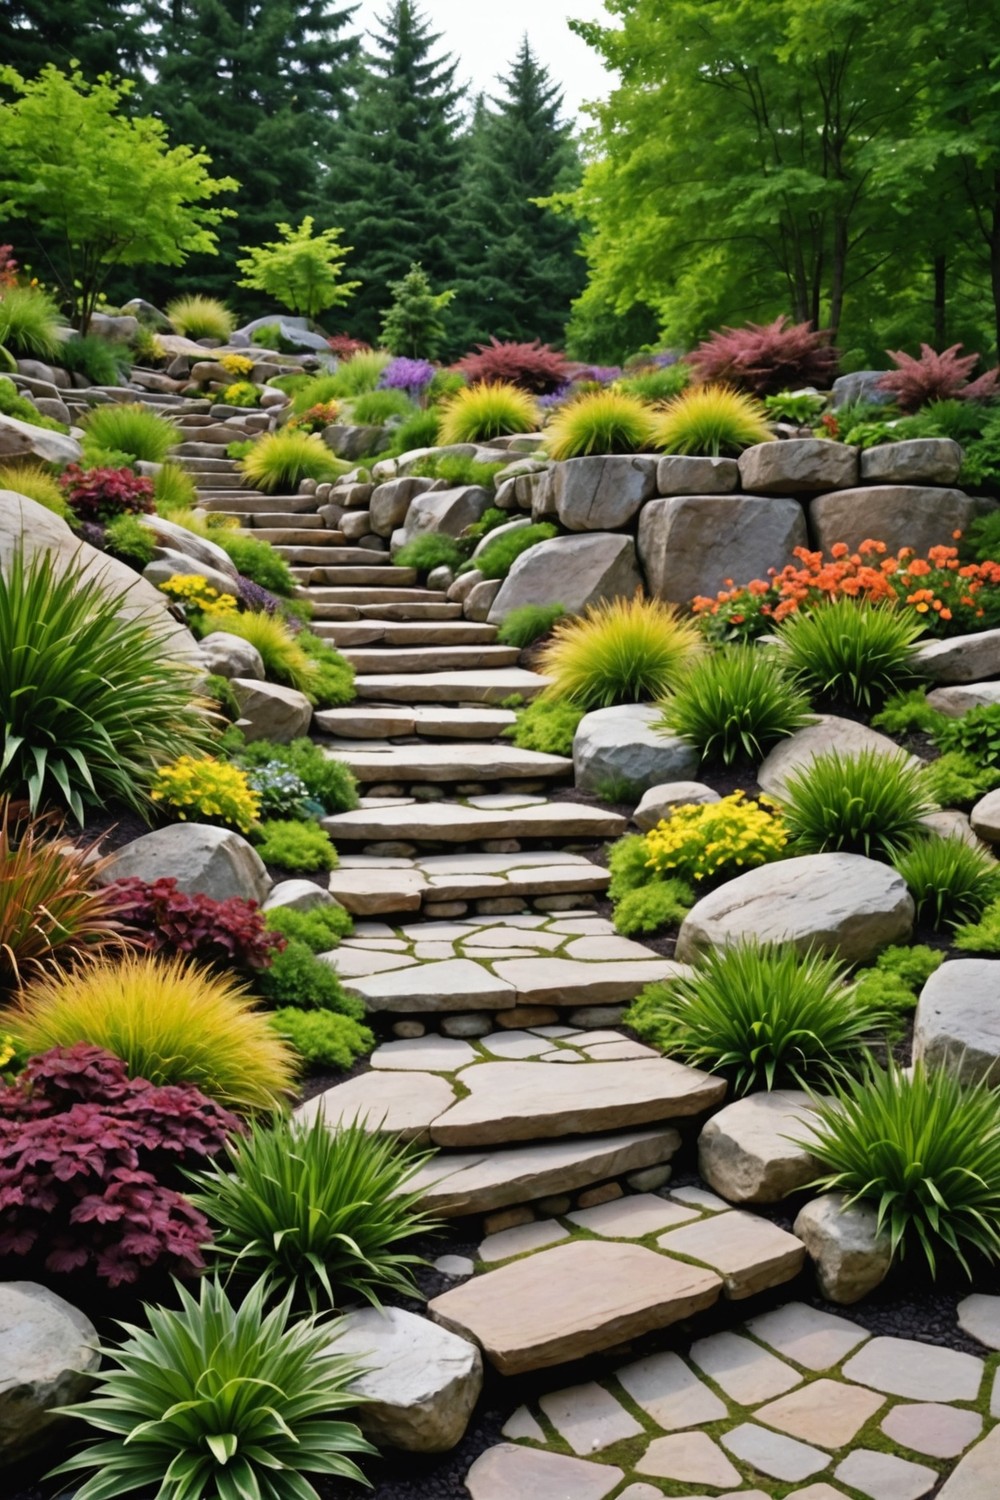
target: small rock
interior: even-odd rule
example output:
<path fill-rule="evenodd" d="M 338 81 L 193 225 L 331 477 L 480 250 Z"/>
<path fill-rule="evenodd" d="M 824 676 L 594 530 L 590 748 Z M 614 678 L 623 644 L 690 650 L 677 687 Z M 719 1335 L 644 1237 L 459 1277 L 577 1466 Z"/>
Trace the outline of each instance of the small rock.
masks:
<path fill-rule="evenodd" d="M 699 762 L 698 753 L 687 743 L 653 728 L 661 716 L 661 710 L 654 705 L 630 704 L 596 710 L 585 715 L 578 725 L 573 742 L 575 782 L 579 790 L 597 793 L 608 779 L 622 779 L 637 795 L 652 786 L 680 777 L 696 769 Z"/>
<path fill-rule="evenodd" d="M 80 1400 L 87 1394 L 91 1375 L 100 1365 L 97 1330 L 84 1314 L 49 1289 L 29 1281 L 10 1281 L 0 1285 L 0 1446 L 0 1458 L 7 1464 L 50 1443 L 50 1429 L 59 1421 L 52 1409 Z"/>
<path fill-rule="evenodd" d="M 264 664 L 259 652 L 250 642 L 228 632 L 218 631 L 204 636 L 200 643 L 201 655 L 207 672 L 227 678 L 239 678 L 260 681 L 264 679 L 265 673 Z"/>
<path fill-rule="evenodd" d="M 990 1349 L 1000 1350 L 1000 1297 L 983 1294 L 971 1294 L 958 1304 L 957 1313 L 959 1328 Z"/>
<path fill-rule="evenodd" d="M 984 1082 L 993 1087 L 1000 1082 L 1000 961 L 983 958 L 965 958 L 946 962 L 931 975 L 922 989 L 914 1020 L 913 1061 L 923 1060 L 929 1068 L 942 1068 L 952 1073 L 964 1083 Z"/>
<path fill-rule="evenodd" d="M 466 619 L 477 622 L 486 622 L 494 602 L 502 586 L 502 579 L 483 579 L 470 590 L 464 601 L 463 612 Z"/>
<path fill-rule="evenodd" d="M 435 591 L 446 592 L 454 581 L 454 575 L 451 569 L 445 565 L 440 565 L 429 572 L 427 576 L 427 587 Z"/>
<path fill-rule="evenodd" d="M 473 1038 L 487 1035 L 493 1030 L 492 1020 L 487 1015 L 469 1013 L 442 1017 L 440 1024 L 444 1035 L 454 1038 Z"/>
<path fill-rule="evenodd" d="M 991 629 L 971 634 L 921 642 L 915 649 L 915 661 L 919 670 L 938 684 L 957 684 L 978 683 L 985 679 L 1000 676 L 1000 629 Z"/>
<path fill-rule="evenodd" d="M 714 803 L 720 800 L 720 795 L 707 785 L 693 781 L 674 781 L 654 786 L 645 791 L 633 814 L 633 820 L 640 831 L 647 832 L 668 816 L 676 806 Z"/>
<path fill-rule="evenodd" d="M 516 1206 L 487 1215 L 483 1221 L 483 1228 L 484 1236 L 494 1235 L 516 1227 L 528 1224 L 534 1221 L 535 1215 L 533 1209 L 526 1206 Z"/>
<path fill-rule="evenodd" d="M 424 914 L 428 919 L 437 920 L 456 918 L 464 916 L 468 908 L 466 902 L 455 901 L 451 902 L 426 902 L 423 907 Z"/>
<path fill-rule="evenodd" d="M 400 1039 L 418 1039 L 426 1035 L 426 1028 L 424 1024 L 418 1021 L 404 1021 L 395 1022 L 392 1028 L 393 1034 Z"/>
<path fill-rule="evenodd" d="M 522 1005 L 513 1007 L 499 1013 L 496 1017 L 497 1027 L 506 1030 L 518 1030 L 522 1028 L 553 1024 L 559 1020 L 560 1014 L 555 1007 Z"/>
<path fill-rule="evenodd" d="M 992 845 L 1000 844 L 1000 791 L 993 791 L 982 797 L 973 807 L 970 816 L 970 826 L 981 839 Z"/>
<path fill-rule="evenodd" d="M 270 911 L 281 908 L 308 911 L 320 906 L 328 907 L 338 905 L 333 897 L 328 891 L 306 879 L 292 879 L 276 883 L 263 903 L 263 910 Z"/>
<path fill-rule="evenodd" d="M 559 1217 L 569 1212 L 572 1206 L 572 1197 L 568 1194 L 558 1194 L 545 1197 L 535 1200 L 534 1206 L 538 1213 L 547 1217 Z"/>
<path fill-rule="evenodd" d="M 815 1101 L 806 1093 L 795 1090 L 777 1090 L 754 1094 L 725 1106 L 707 1122 L 699 1137 L 698 1156 L 700 1176 L 722 1197 L 731 1203 L 775 1203 L 808 1185 L 819 1173 L 819 1162 L 807 1151 L 793 1143 L 793 1139 L 807 1137 Z"/>
<path fill-rule="evenodd" d="M 638 1193 L 654 1192 L 666 1184 L 672 1176 L 672 1168 L 667 1165 L 656 1165 L 628 1174 L 625 1180 L 629 1188 Z"/>
<path fill-rule="evenodd" d="M 568 1023 L 572 1026 L 586 1029 L 609 1026 L 616 1026 L 620 1024 L 626 1008 L 624 1005 L 594 1006 L 580 1007 L 570 1012 L 566 1018 Z"/>
<path fill-rule="evenodd" d="M 794 1232 L 803 1241 L 814 1264 L 820 1289 L 824 1297 L 839 1305 L 849 1305 L 862 1299 L 885 1279 L 891 1264 L 891 1243 L 887 1231 L 877 1231 L 877 1216 L 875 1210 L 864 1202 L 845 1207 L 845 1195 L 829 1193 L 813 1200 L 803 1207 L 794 1222 Z"/>
<path fill-rule="evenodd" d="M 435 1270 L 442 1274 L 456 1279 L 471 1276 L 475 1271 L 475 1262 L 468 1257 L 451 1254 L 447 1254 L 438 1258 L 433 1264 Z"/>
<path fill-rule="evenodd" d="M 616 1182 L 609 1182 L 587 1190 L 579 1194 L 577 1200 L 577 1207 L 581 1209 L 591 1208 L 624 1197 L 622 1186 Z"/>
<path fill-rule="evenodd" d="M 292 688 L 257 680 L 235 677 L 229 683 L 240 706 L 241 719 L 239 725 L 248 741 L 264 739 L 285 743 L 306 735 L 311 724 L 313 709 L 306 695 Z"/>

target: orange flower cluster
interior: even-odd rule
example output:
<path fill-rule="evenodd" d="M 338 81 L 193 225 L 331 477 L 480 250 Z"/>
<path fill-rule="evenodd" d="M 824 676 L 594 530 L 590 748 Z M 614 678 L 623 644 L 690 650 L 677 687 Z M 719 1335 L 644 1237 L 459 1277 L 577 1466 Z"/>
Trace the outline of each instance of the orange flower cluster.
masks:
<path fill-rule="evenodd" d="M 889 554 L 885 542 L 867 538 L 853 554 L 844 542 L 833 545 L 829 559 L 821 552 L 798 547 L 794 554 L 799 564 L 769 571 L 769 580 L 756 579 L 740 587 L 730 586 L 713 598 L 699 595 L 691 606 L 716 635 L 733 637 L 759 634 L 800 607 L 844 596 L 879 603 L 903 604 L 925 618 L 932 633 L 947 634 L 959 629 L 981 629 L 990 603 L 990 620 L 1000 606 L 1000 595 L 992 596 L 992 590 L 1000 588 L 1000 562 L 961 564 L 957 547 L 944 545 L 930 548 L 926 558 L 917 557 L 913 548 L 903 548 L 895 555 Z"/>

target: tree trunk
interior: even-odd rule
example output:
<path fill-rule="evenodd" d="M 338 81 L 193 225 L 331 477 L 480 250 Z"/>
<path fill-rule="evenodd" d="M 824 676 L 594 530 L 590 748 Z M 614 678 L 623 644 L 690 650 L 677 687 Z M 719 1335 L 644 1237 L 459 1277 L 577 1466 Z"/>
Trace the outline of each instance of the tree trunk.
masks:
<path fill-rule="evenodd" d="M 832 338 L 836 339 L 842 317 L 845 287 L 846 268 L 848 251 L 848 224 L 846 218 L 838 214 L 834 221 L 830 293 L 830 312 L 829 325 Z"/>
<path fill-rule="evenodd" d="M 947 345 L 947 320 L 946 316 L 947 296 L 947 257 L 943 254 L 935 257 L 933 265 L 934 289 L 933 322 L 935 347 L 942 351 Z"/>

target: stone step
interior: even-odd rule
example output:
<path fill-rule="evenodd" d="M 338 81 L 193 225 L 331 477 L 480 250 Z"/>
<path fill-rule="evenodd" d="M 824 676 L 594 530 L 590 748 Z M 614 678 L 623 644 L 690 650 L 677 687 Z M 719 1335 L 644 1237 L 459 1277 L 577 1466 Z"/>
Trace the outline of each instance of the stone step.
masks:
<path fill-rule="evenodd" d="M 319 503 L 314 495 L 274 496 L 254 491 L 232 492 L 212 492 L 200 491 L 199 503 L 203 508 L 221 513 L 241 516 L 258 513 L 272 513 L 276 507 L 285 512 L 314 512 L 318 510 Z"/>
<path fill-rule="evenodd" d="M 389 552 L 355 546 L 334 547 L 308 544 L 299 546 L 279 545 L 276 549 L 287 563 L 300 567 L 329 569 L 348 568 L 392 568 Z M 410 574 L 413 570 L 399 569 L 394 571 Z"/>
<path fill-rule="evenodd" d="M 379 644 L 387 646 L 462 645 L 489 645 L 496 641 L 497 627 L 458 619 L 438 621 L 399 621 L 373 618 L 346 622 L 330 622 L 315 631 L 341 648 Z"/>
<path fill-rule="evenodd" d="M 521 655 L 518 647 L 491 644 L 473 645 L 444 644 L 412 647 L 398 646 L 385 649 L 358 647 L 344 648 L 343 653 L 361 675 L 419 673 L 439 674 L 449 671 L 513 667 Z"/>
<path fill-rule="evenodd" d="M 464 708 L 430 707 L 411 709 L 372 705 L 365 707 L 349 707 L 317 711 L 314 715 L 314 729 L 331 736 L 353 740 L 386 737 L 416 737 L 468 740 L 495 739 L 517 719 L 513 711 L 483 707 Z M 311 629 L 318 634 L 322 628 L 312 622 Z M 337 757 L 342 759 L 342 751 L 336 750 Z"/>
<path fill-rule="evenodd" d="M 225 457 L 225 449 L 228 443 L 235 441 L 246 441 L 248 434 L 241 430 L 225 430 L 219 424 L 208 428 L 192 428 L 191 431 L 198 431 L 199 441 L 185 439 L 179 444 L 170 457 L 187 457 L 202 458 Z"/>
<path fill-rule="evenodd" d="M 273 510 L 268 512 L 252 512 L 248 524 L 252 530 L 287 530 L 297 531 L 304 530 L 326 532 L 327 522 L 317 513 L 297 514 L 282 510 Z M 342 537 L 342 532 L 336 534 Z"/>
<path fill-rule="evenodd" d="M 307 599 L 312 605 L 315 618 L 372 618 L 397 620 L 456 619 L 462 616 L 461 604 L 447 601 L 440 595 L 417 588 L 385 589 L 362 589 L 347 587 L 328 587 L 319 586 L 312 588 L 298 588 L 295 596 Z M 346 609 L 354 610 L 351 616 L 332 616 L 325 611 Z"/>
<path fill-rule="evenodd" d="M 509 903 L 578 895 L 584 898 L 606 889 L 610 879 L 609 871 L 580 855 L 565 852 L 524 851 L 508 854 L 494 853 L 402 856 L 344 855 L 329 879 L 329 889 L 339 903 L 356 916 L 394 915 L 421 911 L 424 907 L 465 903 Z"/>
<path fill-rule="evenodd" d="M 514 695 L 519 695 L 527 700 L 536 697 L 549 685 L 550 679 L 517 666 L 490 670 L 455 670 L 431 673 L 358 674 L 355 685 L 358 698 L 412 704 L 422 703 L 463 702 L 499 703 Z"/>
<path fill-rule="evenodd" d="M 199 474 L 235 474 L 239 472 L 237 460 L 221 457 L 202 458 L 191 456 L 182 455 L 175 460 L 190 473 L 193 477 Z"/>
<path fill-rule="evenodd" d="M 395 744 L 373 741 L 358 747 L 338 748 L 335 753 L 338 760 L 347 765 L 360 783 L 433 783 L 495 781 L 572 777 L 574 763 L 568 758 L 520 749 L 515 746 L 460 742 L 445 745 Z"/>
<path fill-rule="evenodd" d="M 350 842 L 405 841 L 451 843 L 474 843 L 482 840 L 536 838 L 551 840 L 584 839 L 596 841 L 622 836 L 627 826 L 627 819 L 603 808 L 570 802 L 527 801 L 512 795 L 508 797 L 479 797 L 463 802 L 370 799 L 365 807 L 323 818 L 322 824 L 335 843 Z"/>
<path fill-rule="evenodd" d="M 398 567 L 390 565 L 388 553 L 377 553 L 377 557 L 384 559 L 383 565 L 356 566 L 292 567 L 292 572 L 298 584 L 310 584 L 315 580 L 332 587 L 341 587 L 355 589 L 370 585 L 377 590 L 396 584 L 405 589 L 417 582 L 418 572 L 414 569 Z M 353 549 L 344 549 L 349 552 Z"/>
<path fill-rule="evenodd" d="M 342 531 L 322 530 L 322 517 L 310 515 L 302 519 L 309 522 L 316 521 L 321 523 L 319 527 L 305 527 L 300 530 L 293 525 L 278 527 L 259 527 L 255 525 L 246 529 L 257 539 L 269 542 L 279 554 L 286 559 L 300 547 L 307 548 L 320 545 L 330 549 L 342 548 L 346 540 Z"/>
<path fill-rule="evenodd" d="M 243 491 L 245 482 L 242 474 L 232 470 L 207 471 L 189 468 L 186 471 L 195 483 L 196 487 L 207 492 L 222 492 Z"/>

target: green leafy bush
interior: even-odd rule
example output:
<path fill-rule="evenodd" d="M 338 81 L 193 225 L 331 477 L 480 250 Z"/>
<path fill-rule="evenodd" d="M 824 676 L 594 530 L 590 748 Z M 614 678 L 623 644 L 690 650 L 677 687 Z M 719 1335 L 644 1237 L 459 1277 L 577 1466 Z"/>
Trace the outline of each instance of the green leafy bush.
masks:
<path fill-rule="evenodd" d="M 442 451 L 427 455 L 414 463 L 408 470 L 409 475 L 445 480 L 450 487 L 476 485 L 492 491 L 496 474 L 509 465 L 506 460 L 487 463 L 480 462 L 470 456 Z M 486 533 L 481 529 L 485 516 L 467 529 L 467 534 L 477 538 Z M 490 510 L 485 515 L 500 515 L 503 521 L 493 520 L 492 525 L 500 524 L 510 519 L 507 513 Z"/>
<path fill-rule="evenodd" d="M 965 924 L 957 927 L 952 940 L 955 947 L 964 951 L 988 953 L 1000 953 L 1000 898 L 994 898 L 983 911 L 978 922 Z"/>
<path fill-rule="evenodd" d="M 728 766 L 737 760 L 760 762 L 775 743 L 811 722 L 808 699 L 772 651 L 749 644 L 735 645 L 694 661 L 666 696 L 658 727 L 694 746 L 705 761 L 720 760 Z"/>
<path fill-rule="evenodd" d="M 0 720 L 3 748 L 0 758 L 0 792 L 29 800 L 33 812 L 50 803 L 67 806 L 82 825 L 85 805 L 123 804 L 147 813 L 149 787 L 158 763 L 201 748 L 208 739 L 207 724 L 193 702 L 194 680 L 191 672 L 165 657 L 162 632 L 141 617 L 125 618 L 97 580 L 86 578 L 75 563 L 61 572 L 53 555 L 40 552 L 28 560 L 17 550 L 0 580 Z"/>
<path fill-rule="evenodd" d="M 439 415 L 435 409 L 416 410 L 405 419 L 401 425 L 393 430 L 391 443 L 384 456 L 397 457 L 411 451 L 437 445 L 439 438 Z"/>
<path fill-rule="evenodd" d="M 0 376 L 0 414 L 7 415 L 35 426 L 66 433 L 68 429 L 65 424 L 43 416 L 32 402 L 18 393 L 13 383 L 4 376 Z"/>
<path fill-rule="evenodd" d="M 62 346 L 58 331 L 65 325 L 54 298 L 41 288 L 32 288 L 15 284 L 2 287 L 0 298 L 0 348 L 8 351 L 12 356 L 46 361 L 58 359 Z"/>
<path fill-rule="evenodd" d="M 538 409 L 532 396 L 513 385 L 505 383 L 487 384 L 480 383 L 459 390 L 440 407 L 439 441 L 446 446 L 459 443 L 480 443 L 499 436 L 536 431 L 538 424 Z"/>
<path fill-rule="evenodd" d="M 424 532 L 403 545 L 392 559 L 395 566 L 414 568 L 423 575 L 440 566 L 448 567 L 453 571 L 457 570 L 464 559 L 464 549 L 452 538 L 438 533 Z"/>
<path fill-rule="evenodd" d="M 974 921 L 979 918 L 992 899 L 1000 895 L 1000 866 L 989 852 L 956 834 L 948 837 L 934 836 L 919 839 L 896 856 L 892 863 L 906 882 L 915 903 L 917 920 L 928 924 L 936 930 Z"/>
<path fill-rule="evenodd" d="M 314 232 L 314 218 L 306 215 L 297 228 L 282 222 L 275 225 L 279 238 L 257 247 L 240 246 L 246 258 L 237 261 L 237 267 L 243 274 L 237 285 L 257 291 L 287 307 L 293 313 L 314 321 L 326 309 L 341 305 L 351 297 L 361 283 L 342 280 L 343 265 L 350 248 L 341 244 L 342 228 L 330 227 Z"/>
<path fill-rule="evenodd" d="M 783 621 L 778 631 L 782 658 L 817 702 L 834 705 L 845 704 L 870 711 L 879 708 L 889 695 L 895 693 L 919 676 L 915 644 L 923 629 L 920 621 L 891 606 L 866 604 L 854 599 L 842 597 L 811 610 L 796 610 Z"/>
<path fill-rule="evenodd" d="M 330 482 L 347 470 L 347 465 L 336 459 L 319 435 L 287 428 L 261 435 L 242 460 L 242 472 L 248 484 L 271 495 L 279 491 L 295 492 L 304 479 Z"/>
<path fill-rule="evenodd" d="M 168 462 L 162 465 L 154 478 L 154 496 L 157 513 L 168 519 L 176 512 L 188 511 L 198 504 L 198 496 L 194 481 L 188 473 L 179 464 Z"/>
<path fill-rule="evenodd" d="M 922 820 L 937 809 L 926 795 L 924 773 L 902 753 L 886 753 L 870 748 L 849 755 L 829 750 L 789 776 L 782 802 L 782 813 L 794 854 L 847 851 L 889 861 L 925 832 Z"/>
<path fill-rule="evenodd" d="M 302 780 L 311 796 L 329 814 L 352 810 L 358 806 L 357 782 L 348 767 L 325 752 L 320 745 L 305 736 L 286 744 L 263 740 L 246 743 L 239 730 L 229 730 L 221 748 L 246 769 L 251 770 L 275 762 L 284 766 Z"/>
<path fill-rule="evenodd" d="M 254 840 L 259 855 L 265 864 L 292 871 L 309 871 L 332 870 L 337 864 L 336 851 L 325 831 L 316 824 L 277 820 L 263 820 L 254 831 Z"/>
<path fill-rule="evenodd" d="M 556 625 L 549 643 L 540 654 L 539 671 L 552 679 L 547 695 L 568 699 L 586 709 L 656 700 L 664 695 L 702 647 L 697 627 L 664 602 L 638 597 L 600 601 L 581 616 L 567 617 Z"/>
<path fill-rule="evenodd" d="M 475 565 L 486 579 L 504 579 L 518 557 L 532 547 L 557 535 L 559 529 L 551 523 L 541 522 L 508 532 L 487 543 L 475 561 Z"/>
<path fill-rule="evenodd" d="M 249 786 L 245 772 L 231 763 L 208 756 L 196 757 L 185 755 L 159 767 L 150 792 L 151 799 L 182 821 L 187 819 L 234 828 L 244 834 L 250 830 L 258 815 L 259 799 Z"/>
<path fill-rule="evenodd" d="M 924 794 L 940 806 L 958 808 L 970 806 L 1000 783 L 1000 768 L 980 765 L 969 755 L 956 751 L 945 753 L 925 767 L 922 774 Z"/>
<path fill-rule="evenodd" d="M 291 1006 L 275 1010 L 269 1019 L 276 1032 L 286 1040 L 307 1066 L 316 1069 L 348 1070 L 359 1057 L 367 1055 L 375 1045 L 374 1035 L 368 1027 L 347 1016 L 327 1011 L 307 1011 Z"/>
<path fill-rule="evenodd" d="M 560 604 L 545 605 L 526 605 L 513 610 L 503 621 L 498 630 L 497 639 L 500 644 L 511 645 L 523 649 L 549 633 L 556 622 L 565 615 L 565 608 Z"/>
<path fill-rule="evenodd" d="M 115 403 L 94 407 L 83 420 L 85 457 L 89 457 L 95 450 L 111 450 L 127 454 L 133 463 L 141 461 L 163 463 L 181 440 L 181 431 L 176 424 L 139 403 Z"/>
<path fill-rule="evenodd" d="M 335 904 L 315 906 L 303 911 L 288 907 L 280 907 L 267 912 L 267 927 L 287 938 L 304 942 L 313 952 L 320 953 L 332 950 L 338 946 L 341 939 L 352 931 L 353 925 L 350 914 L 342 907 Z"/>
<path fill-rule="evenodd" d="M 398 390 L 386 389 L 363 393 L 354 400 L 352 408 L 352 420 L 360 425 L 382 425 L 394 418 L 405 417 L 411 414 L 414 408 L 413 404 L 403 392 Z"/>
<path fill-rule="evenodd" d="M 296 582 L 287 563 L 269 542 L 261 540 L 246 532 L 217 528 L 212 539 L 221 546 L 240 573 L 271 593 L 287 596 L 292 594 Z"/>
<path fill-rule="evenodd" d="M 45 468 L 36 464 L 0 466 L 0 490 L 11 490 L 40 504 L 67 522 L 71 521 L 72 513 L 58 482 Z"/>
<path fill-rule="evenodd" d="M 352 702 L 356 696 L 354 669 L 344 656 L 327 642 L 305 630 L 300 630 L 296 642 L 305 653 L 310 664 L 306 692 L 316 707 L 323 708 L 342 706 Z"/>
<path fill-rule="evenodd" d="M 739 454 L 743 449 L 770 440 L 772 436 L 762 405 L 754 397 L 725 386 L 706 384 L 688 388 L 658 412 L 654 428 L 653 446 L 671 454 L 688 454 L 715 457 Z"/>
<path fill-rule="evenodd" d="M 890 1060 L 885 1071 L 869 1065 L 860 1076 L 836 1085 L 833 1099 L 818 1103 L 807 1147 L 824 1169 L 814 1186 L 845 1193 L 849 1202 L 866 1201 L 876 1209 L 879 1224 L 889 1231 L 893 1254 L 922 1253 L 932 1274 L 937 1274 L 939 1255 L 944 1251 L 968 1272 L 967 1251 L 994 1261 L 1000 1258 L 1000 1124 L 995 1091 L 983 1085 L 967 1086 L 944 1069 L 929 1072 L 920 1060 L 907 1072 Z"/>
<path fill-rule="evenodd" d="M 691 368 L 683 361 L 679 360 L 670 365 L 642 369 L 624 376 L 615 382 L 615 389 L 649 404 L 656 404 L 667 401 L 679 395 L 689 385 L 691 378 Z"/>
<path fill-rule="evenodd" d="M 189 294 L 172 299 L 163 310 L 177 333 L 194 341 L 205 339 L 227 343 L 235 327 L 235 319 L 229 308 L 217 299 L 197 294 Z"/>
<path fill-rule="evenodd" d="M 557 755 L 571 756 L 574 736 L 585 711 L 582 707 L 564 699 L 537 698 L 523 708 L 518 710 L 515 724 L 504 732 L 519 748 Z"/>
<path fill-rule="evenodd" d="M 545 450 L 551 458 L 558 461 L 594 454 L 629 454 L 650 451 L 654 446 L 655 421 L 652 411 L 642 400 L 617 390 L 608 389 L 589 392 L 571 400 L 557 410 L 545 430 Z"/>
<path fill-rule="evenodd" d="M 786 390 L 764 397 L 763 404 L 769 420 L 777 422 L 790 422 L 803 426 L 809 426 L 818 420 L 827 407 L 827 396 L 806 391 L 794 392 Z"/>
<path fill-rule="evenodd" d="M 290 1297 L 266 1313 L 267 1282 L 259 1281 L 237 1306 L 215 1280 L 204 1278 L 196 1298 L 178 1284 L 178 1308 L 147 1306 L 148 1330 L 126 1323 L 124 1343 L 104 1351 L 111 1365 L 96 1376 L 96 1392 L 68 1412 L 107 1437 L 61 1463 L 56 1474 L 97 1470 L 75 1493 L 76 1500 L 112 1500 L 142 1487 L 166 1496 L 169 1481 L 172 1500 L 320 1500 L 305 1474 L 321 1474 L 366 1483 L 349 1454 L 376 1453 L 354 1424 L 334 1419 L 334 1414 L 357 1406 L 352 1386 L 359 1365 L 337 1354 L 329 1325 L 292 1315 Z"/>
<path fill-rule="evenodd" d="M 628 894 L 657 882 L 658 876 L 651 862 L 644 835 L 625 835 L 613 844 L 609 852 L 609 866 L 611 877 L 607 895 L 617 905 Z"/>
<path fill-rule="evenodd" d="M 887 698 L 882 708 L 871 720 L 872 727 L 882 730 L 890 735 L 905 736 L 916 733 L 933 733 L 940 727 L 945 717 L 928 703 L 925 689 L 920 688 L 894 694 Z"/>
<path fill-rule="evenodd" d="M 666 879 L 626 892 L 614 907 L 614 926 L 619 933 L 629 936 L 635 933 L 651 932 L 680 924 L 694 903 L 695 894 L 691 886 L 679 879 Z"/>
<path fill-rule="evenodd" d="M 276 1007 L 291 1007 L 342 1014 L 358 1021 L 364 1020 L 364 1005 L 362 1001 L 346 994 L 335 969 L 315 955 L 307 943 L 298 938 L 290 938 L 284 950 L 275 954 L 270 966 L 255 976 L 255 986 L 259 993 Z"/>
<path fill-rule="evenodd" d="M 944 960 L 944 953 L 924 945 L 902 946 L 893 945 L 882 950 L 873 966 L 857 971 L 855 983 L 859 998 L 895 1016 L 907 1014 L 915 1008 L 920 990 L 925 982 Z"/>
<path fill-rule="evenodd" d="M 943 752 L 955 751 L 970 757 L 982 766 L 1000 767 L 1000 703 L 976 706 L 957 719 L 942 717 L 932 731 L 935 744 Z"/>
<path fill-rule="evenodd" d="M 417 1207 L 422 1193 L 409 1184 L 427 1155 L 390 1137 L 370 1133 L 363 1122 L 330 1129 L 320 1110 L 306 1126 L 285 1122 L 252 1124 L 249 1135 L 231 1140 L 226 1149 L 228 1159 L 193 1177 L 197 1190 L 190 1196 L 216 1231 L 211 1253 L 241 1275 L 268 1280 L 277 1292 L 296 1301 L 337 1307 L 359 1297 L 378 1307 L 385 1290 L 409 1297 L 415 1290 L 411 1268 L 422 1263 L 416 1255 L 400 1248 L 401 1243 L 427 1228 L 428 1219 Z"/>
<path fill-rule="evenodd" d="M 157 548 L 157 543 L 150 529 L 140 523 L 134 515 L 123 514 L 110 521 L 106 527 L 104 541 L 105 549 L 112 555 L 128 563 L 139 571 L 151 561 Z M 2 487 L 2 476 L 0 476 L 0 487 Z"/>
<path fill-rule="evenodd" d="M 735 1094 L 790 1085 L 798 1088 L 823 1087 L 855 1066 L 886 1018 L 884 1012 L 859 1000 L 856 990 L 845 983 L 845 969 L 833 958 L 816 953 L 801 955 L 792 943 L 780 944 L 743 940 L 729 947 L 710 949 L 696 958 L 691 973 L 649 986 L 624 1016 L 627 1024 L 670 1056 L 730 1077 Z"/>
<path fill-rule="evenodd" d="M 994 511 L 972 521 L 966 535 L 965 542 L 973 561 L 979 562 L 996 561 L 1000 560 L 1000 511 Z M 1000 474 L 1000 442 L 995 457 L 991 455 L 990 472 Z"/>

